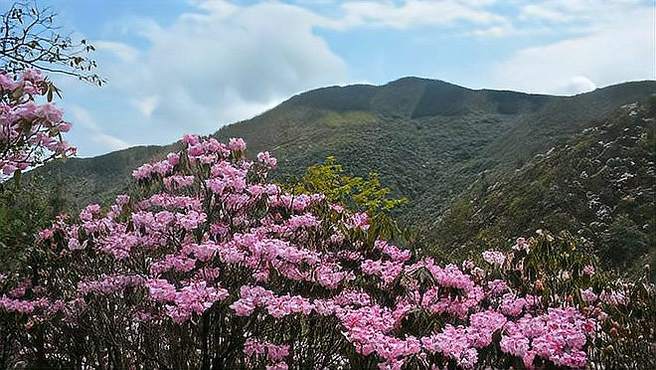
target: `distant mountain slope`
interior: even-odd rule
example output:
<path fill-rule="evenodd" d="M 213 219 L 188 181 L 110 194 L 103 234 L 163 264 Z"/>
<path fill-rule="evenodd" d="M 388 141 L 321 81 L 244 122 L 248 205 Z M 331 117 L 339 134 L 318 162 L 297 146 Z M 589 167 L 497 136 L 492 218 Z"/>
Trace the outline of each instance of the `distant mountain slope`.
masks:
<path fill-rule="evenodd" d="M 64 161 L 53 161 L 28 173 L 27 179 L 37 177 L 49 187 L 57 187 L 71 208 L 78 209 L 91 202 L 98 202 L 103 203 L 110 200 L 117 194 L 125 190 L 130 183 L 132 170 L 149 160 L 168 152 L 167 147 L 157 146 L 140 146 L 126 149 L 91 158 L 71 158 Z"/>
<path fill-rule="evenodd" d="M 536 154 L 568 141 L 576 134 L 596 124 L 620 106 L 642 100 L 656 92 L 656 81 L 646 81 L 625 83 L 570 97 L 527 94 L 509 91 L 473 90 L 440 81 L 408 77 L 381 86 L 361 85 L 322 88 L 297 95 L 257 117 L 221 128 L 215 135 L 220 138 L 243 137 L 248 142 L 251 156 L 261 150 L 269 150 L 279 158 L 278 178 L 300 175 L 308 165 L 322 161 L 327 155 L 334 155 L 349 171 L 359 175 L 372 171 L 379 173 L 383 183 L 411 200 L 400 212 L 401 219 L 409 225 L 431 227 L 448 206 L 484 172 L 491 181 L 514 171 L 528 162 Z M 162 155 L 170 150 L 170 146 L 133 148 L 90 159 L 73 159 L 66 162 L 48 165 L 33 171 L 53 183 L 60 183 L 74 205 L 80 206 L 91 201 L 101 201 L 126 188 L 126 176 L 140 163 Z"/>
<path fill-rule="evenodd" d="M 656 262 L 656 106 L 656 97 L 652 97 L 649 102 L 628 104 L 574 136 L 569 141 L 531 159 L 521 168 L 501 176 L 497 181 L 483 175 L 452 202 L 448 210 L 428 229 L 427 238 L 442 248 L 456 253 L 506 245 L 517 236 L 531 234 L 537 229 L 545 228 L 555 231 L 567 230 L 589 242 L 587 246 L 609 264 L 629 269 Z"/>
<path fill-rule="evenodd" d="M 328 155 L 334 155 L 349 169 L 360 175 L 372 170 L 379 173 L 384 183 L 412 200 L 401 216 L 409 223 L 425 222 L 439 216 L 446 205 L 482 171 L 499 172 L 513 170 L 534 155 L 568 139 L 622 105 L 640 100 L 656 91 L 656 82 L 650 81 L 623 84 L 572 97 L 560 97 L 491 90 L 472 90 L 443 82 L 414 78 L 406 78 L 378 87 L 363 85 L 324 88 L 295 96 L 277 107 L 253 119 L 224 127 L 216 135 L 222 138 L 237 136 L 244 137 L 253 150 L 273 150 L 281 160 L 279 173 L 298 176 L 308 165 L 322 160 Z"/>

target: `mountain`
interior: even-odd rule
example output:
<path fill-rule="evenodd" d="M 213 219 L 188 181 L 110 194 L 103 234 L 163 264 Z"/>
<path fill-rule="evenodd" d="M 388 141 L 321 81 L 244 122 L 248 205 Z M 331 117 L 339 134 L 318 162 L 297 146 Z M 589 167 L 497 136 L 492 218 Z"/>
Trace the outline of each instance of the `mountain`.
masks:
<path fill-rule="evenodd" d="M 642 268 L 646 264 L 656 263 L 656 137 L 656 95 L 646 101 L 627 104 L 573 136 L 570 140 L 535 156 L 520 168 L 506 173 L 493 180 L 483 174 L 450 203 L 447 211 L 427 229 L 426 239 L 455 254 L 471 252 L 506 244 L 519 235 L 531 235 L 535 230 L 544 228 L 554 231 L 566 230 L 584 241 L 583 245 L 598 254 L 602 261 L 625 270 Z M 652 269 L 652 279 L 656 277 Z"/>
<path fill-rule="evenodd" d="M 437 226 L 436 222 L 448 214 L 446 210 L 467 193 L 470 185 L 484 176 L 490 182 L 504 181 L 524 167 L 538 154 L 569 142 L 584 130 L 595 127 L 622 106 L 643 100 L 656 92 L 656 81 L 629 82 L 574 96 L 565 97 L 492 90 L 474 90 L 441 81 L 407 77 L 379 86 L 361 85 L 327 87 L 296 95 L 278 106 L 254 118 L 223 127 L 213 135 L 219 138 L 243 137 L 249 145 L 250 155 L 268 149 L 279 158 L 278 178 L 300 175 L 306 167 L 333 155 L 353 174 L 362 175 L 372 171 L 380 174 L 381 181 L 396 193 L 410 199 L 409 204 L 398 212 L 403 223 L 430 230 Z M 51 184 L 57 184 L 75 207 L 93 201 L 105 201 L 128 186 L 129 173 L 141 163 L 163 155 L 171 150 L 172 146 L 132 148 L 89 159 L 72 159 L 47 165 L 33 171 Z M 452 241 L 435 238 L 439 243 Z"/>

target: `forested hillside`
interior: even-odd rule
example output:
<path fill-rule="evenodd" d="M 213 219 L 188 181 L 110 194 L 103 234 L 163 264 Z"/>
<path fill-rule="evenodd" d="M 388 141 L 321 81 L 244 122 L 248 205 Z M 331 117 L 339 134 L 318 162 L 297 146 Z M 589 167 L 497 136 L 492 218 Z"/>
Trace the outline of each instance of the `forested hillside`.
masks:
<path fill-rule="evenodd" d="M 583 245 L 600 255 L 601 259 L 611 265 L 626 268 L 642 268 L 643 264 L 655 263 L 656 211 L 654 206 L 655 192 L 656 129 L 656 100 L 652 97 L 649 102 L 628 104 L 576 135 L 566 143 L 537 155 L 520 168 L 507 174 L 496 180 L 483 175 L 451 203 L 444 216 L 427 229 L 428 239 L 455 253 L 482 249 L 502 245 L 518 235 L 530 234 L 537 229 L 545 228 L 554 231 L 567 231 L 586 241 Z"/>
<path fill-rule="evenodd" d="M 419 230 L 432 230 L 439 224 L 440 233 L 430 232 L 428 243 L 435 243 L 439 249 L 478 242 L 486 233 L 495 235 L 489 242 L 503 242 L 538 222 L 549 223 L 554 218 L 538 219 L 549 213 L 534 212 L 545 199 L 525 199 L 521 205 L 528 213 L 516 221 L 503 217 L 517 217 L 509 210 L 494 222 L 518 224 L 496 235 L 492 224 L 483 227 L 484 219 L 467 223 L 468 233 L 448 235 L 453 225 L 453 214 L 463 218 L 473 217 L 474 208 L 463 207 L 473 183 L 490 185 L 490 194 L 480 202 L 488 205 L 500 185 L 526 172 L 537 166 L 534 159 L 536 155 L 578 139 L 582 132 L 598 135 L 614 135 L 602 126 L 609 119 L 616 123 L 619 107 L 643 100 L 656 91 L 656 81 L 625 83 L 570 97 L 525 94 L 507 91 L 473 90 L 440 81 L 412 78 L 404 78 L 382 86 L 360 85 L 324 88 L 297 95 L 257 117 L 221 128 L 215 135 L 220 138 L 243 137 L 249 144 L 249 154 L 268 149 L 281 160 L 276 175 L 279 180 L 299 176 L 309 165 L 320 162 L 332 154 L 350 172 L 356 175 L 378 172 L 382 182 L 397 194 L 410 200 L 398 213 L 401 220 Z M 75 208 L 93 201 L 105 201 L 128 186 L 127 176 L 140 163 L 168 152 L 172 147 L 135 147 L 91 159 L 76 159 L 50 164 L 33 172 L 50 182 L 56 182 L 70 205 Z M 586 141 L 562 150 L 568 157 L 559 150 L 546 157 L 553 177 L 559 180 L 569 171 L 586 172 L 594 179 L 599 168 L 573 167 L 568 158 L 582 155 L 577 150 L 586 151 L 601 150 Z M 621 161 L 629 160 L 636 163 L 634 170 L 645 172 L 639 177 L 631 179 L 629 183 L 644 182 L 654 178 L 648 171 L 646 155 L 653 155 L 653 151 L 638 150 L 643 141 L 638 139 L 624 144 L 628 149 L 619 153 Z M 569 195 L 567 191 L 552 190 L 553 196 L 570 196 L 582 204 L 598 201 L 591 198 L 604 195 L 580 190 Z M 612 201 L 602 200 L 604 206 L 612 207 L 628 194 L 611 192 Z M 617 222 L 639 222 L 633 218 L 616 216 L 608 227 Z M 644 124 L 629 136 L 639 137 L 650 129 Z M 551 184 L 535 189 L 536 195 L 549 192 Z M 450 206 L 454 206 L 445 222 L 438 222 Z M 646 202 L 641 212 L 653 211 L 653 203 Z M 559 219 L 554 228 L 566 226 L 565 220 Z M 640 223 L 636 232 L 649 234 Z M 646 192 L 635 203 L 648 201 Z M 588 231 L 596 235 L 599 229 L 594 227 Z M 506 197 L 503 202 L 513 202 L 513 197 Z M 624 158 L 623 154 L 640 157 Z"/>

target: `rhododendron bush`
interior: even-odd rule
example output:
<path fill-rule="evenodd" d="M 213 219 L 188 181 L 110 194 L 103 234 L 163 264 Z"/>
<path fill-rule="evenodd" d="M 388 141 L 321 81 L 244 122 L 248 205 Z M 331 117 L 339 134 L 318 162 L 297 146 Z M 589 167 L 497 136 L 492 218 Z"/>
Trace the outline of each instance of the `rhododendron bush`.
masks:
<path fill-rule="evenodd" d="M 535 267 L 540 236 L 530 240 L 519 239 L 511 252 L 486 251 L 477 262 L 468 260 L 461 264 L 443 264 L 379 238 L 367 214 L 353 212 L 319 194 L 293 194 L 267 179 L 277 160 L 265 151 L 252 162 L 245 157 L 246 144 L 240 138 L 225 142 L 185 135 L 184 149 L 156 162 L 145 164 L 132 173 L 139 188 L 129 195 L 121 195 L 106 209 L 92 203 L 73 219 L 62 216 L 40 233 L 35 264 L 0 276 L 0 313 L 5 341 L 0 345 L 4 367 L 23 361 L 32 365 L 80 368 L 365 368 L 506 368 L 586 368 L 613 327 L 608 315 L 630 304 L 630 288 L 601 286 L 592 264 L 569 265 L 558 277 L 545 276 Z M 585 282 L 587 290 L 579 291 L 573 280 Z"/>
<path fill-rule="evenodd" d="M 62 111 L 50 102 L 52 95 L 57 89 L 37 70 L 29 69 L 23 72 L 22 76 L 16 79 L 0 70 L 0 181 L 5 177 L 42 163 L 52 158 L 66 156 L 75 154 L 75 149 L 69 145 L 63 140 L 62 135 L 70 129 L 70 123 L 64 121 Z M 47 97 L 48 102 L 44 104 L 37 104 L 36 99 L 43 96 Z"/>

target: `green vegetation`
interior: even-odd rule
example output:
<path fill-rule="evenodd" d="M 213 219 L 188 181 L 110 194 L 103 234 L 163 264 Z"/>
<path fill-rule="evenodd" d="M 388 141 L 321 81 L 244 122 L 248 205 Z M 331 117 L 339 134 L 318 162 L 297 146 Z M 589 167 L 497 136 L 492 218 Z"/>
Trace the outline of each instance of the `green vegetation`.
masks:
<path fill-rule="evenodd" d="M 639 271 L 644 264 L 656 262 L 655 240 L 656 230 L 654 201 L 656 193 L 654 182 L 654 165 L 656 158 L 656 145 L 651 145 L 656 128 L 656 122 L 651 103 L 626 105 L 604 120 L 578 134 L 567 143 L 535 157 L 519 169 L 500 178 L 492 187 L 482 177 L 451 204 L 449 209 L 427 237 L 442 248 L 458 250 L 474 251 L 506 244 L 518 236 L 533 233 L 536 229 L 569 230 L 582 240 L 589 250 L 598 254 L 606 265 Z"/>
<path fill-rule="evenodd" d="M 330 156 L 322 163 L 310 166 L 303 177 L 292 188 L 298 193 L 322 193 L 332 202 L 343 204 L 351 209 L 368 212 L 371 216 L 389 212 L 407 202 L 407 198 L 390 198 L 391 189 L 381 186 L 378 174 L 370 173 L 367 178 L 357 177 L 346 175 L 342 165 L 338 164 L 335 157 Z"/>
<path fill-rule="evenodd" d="M 365 178 L 371 172 L 377 173 L 380 182 L 391 189 L 390 197 L 409 199 L 393 211 L 403 225 L 412 225 L 424 239 L 423 244 L 441 254 L 463 255 L 475 246 L 504 243 L 524 233 L 541 227 L 555 232 L 565 229 L 579 236 L 579 219 L 589 223 L 597 216 L 586 213 L 588 186 L 605 206 L 621 208 L 601 228 L 586 226 L 584 235 L 599 236 L 589 241 L 599 244 L 610 239 L 611 225 L 622 227 L 617 215 L 624 214 L 633 223 L 626 236 L 641 241 L 626 247 L 630 252 L 615 255 L 622 264 L 654 246 L 647 236 L 653 235 L 653 229 L 643 229 L 646 215 L 654 213 L 653 197 L 649 199 L 649 184 L 653 184 L 653 153 L 654 143 L 653 124 L 638 124 L 642 131 L 628 135 L 638 139 L 617 146 L 617 155 L 598 159 L 603 162 L 617 156 L 635 162 L 642 174 L 626 181 L 637 189 L 633 195 L 617 191 L 608 185 L 612 177 L 597 176 L 583 182 L 577 178 L 584 169 L 591 176 L 599 169 L 596 162 L 571 162 L 592 150 L 603 150 L 598 141 L 610 142 L 622 136 L 624 127 L 607 131 L 605 140 L 591 136 L 595 128 L 628 113 L 621 106 L 645 99 L 656 91 L 656 81 L 626 83 L 571 97 L 561 97 L 488 90 L 472 90 L 443 82 L 416 78 L 404 78 L 382 86 L 359 85 L 323 88 L 298 95 L 255 118 L 223 127 L 214 135 L 220 138 L 243 137 L 248 143 L 251 157 L 261 150 L 270 150 L 279 160 L 278 181 L 285 182 L 302 177 L 305 169 L 332 156 L 349 176 Z M 103 202 L 127 188 L 126 176 L 142 162 L 159 157 L 170 151 L 169 146 L 133 148 L 90 159 L 74 159 L 46 166 L 35 171 L 50 181 L 71 184 L 64 191 L 71 206 L 78 208 L 90 202 Z M 621 241 L 616 240 L 605 246 L 612 255 Z M 549 156 L 535 157 L 556 147 Z M 510 189 L 507 183 L 522 184 Z M 607 192 L 596 191 L 608 187 Z"/>
<path fill-rule="evenodd" d="M 23 260 L 28 254 L 28 250 L 32 248 L 35 244 L 36 237 L 39 231 L 49 226 L 56 215 L 66 208 L 61 186 L 46 189 L 40 186 L 36 180 L 28 184 L 19 184 L 13 181 L 9 181 L 0 185 L 0 247 L 2 251 L 0 255 L 0 264 L 8 270 L 12 268 L 14 264 Z"/>
<path fill-rule="evenodd" d="M 402 229 L 397 223 L 394 216 L 399 207 L 407 203 L 407 198 L 394 198 L 391 194 L 391 189 L 382 186 L 378 174 L 371 172 L 366 178 L 349 175 L 334 157 L 328 157 L 324 162 L 310 166 L 305 173 L 299 180 L 291 181 L 291 192 L 298 194 L 324 194 L 332 203 L 341 205 L 349 209 L 361 212 L 366 212 L 372 220 L 372 228 L 370 235 L 396 241 L 415 239 L 409 229 Z"/>

